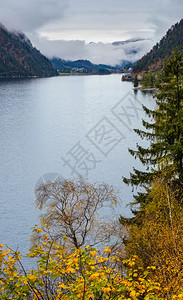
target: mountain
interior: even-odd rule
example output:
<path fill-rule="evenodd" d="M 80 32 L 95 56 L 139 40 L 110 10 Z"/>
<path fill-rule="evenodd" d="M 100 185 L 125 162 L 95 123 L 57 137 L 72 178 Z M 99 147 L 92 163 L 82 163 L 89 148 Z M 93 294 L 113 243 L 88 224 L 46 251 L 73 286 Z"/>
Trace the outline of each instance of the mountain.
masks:
<path fill-rule="evenodd" d="M 51 64 L 52 62 L 53 67 L 59 70 L 60 71 L 70 71 L 74 69 L 83 69 L 83 71 L 91 72 L 96 73 L 110 73 L 110 71 L 118 70 L 121 67 L 112 67 L 108 65 L 100 64 L 94 64 L 92 63 L 88 60 L 82 60 L 84 59 L 73 61 L 67 61 L 60 58 L 54 58 L 50 59 Z"/>
<path fill-rule="evenodd" d="M 10 32 L 2 25 L 0 25 L 0 77 L 6 78 L 19 77 L 44 77 L 53 76 L 57 75 L 57 71 L 53 67 L 47 58 L 40 53 L 40 51 L 33 47 L 30 41 L 23 33 L 15 32 Z"/>
<path fill-rule="evenodd" d="M 129 44 L 134 43 L 148 40 L 144 38 L 132 38 L 134 39 L 130 39 L 123 41 L 116 41 L 111 44 L 115 46 L 116 46 L 128 44 L 131 43 Z"/>
<path fill-rule="evenodd" d="M 129 40 L 125 40 L 109 42 L 88 42 L 81 40 L 48 40 L 48 38 L 35 35 L 32 35 L 31 38 L 32 43 L 45 55 L 50 59 L 56 58 L 60 58 L 63 60 L 68 61 L 87 60 L 94 64 L 102 64 L 115 67 L 115 66 L 119 65 L 120 67 L 128 62 L 134 62 L 141 58 L 145 54 L 151 49 L 154 44 L 152 40 L 149 39 L 135 38 Z"/>
<path fill-rule="evenodd" d="M 174 48 L 178 48 L 182 53 L 183 49 L 183 19 L 181 19 L 181 21 L 172 26 L 167 32 L 165 36 L 152 48 L 152 50 L 140 59 L 133 68 L 133 72 L 136 73 L 145 72 L 150 70 L 152 71 L 156 71 L 161 70 L 164 63 L 166 59 L 166 57 L 171 57 L 172 51 Z"/>

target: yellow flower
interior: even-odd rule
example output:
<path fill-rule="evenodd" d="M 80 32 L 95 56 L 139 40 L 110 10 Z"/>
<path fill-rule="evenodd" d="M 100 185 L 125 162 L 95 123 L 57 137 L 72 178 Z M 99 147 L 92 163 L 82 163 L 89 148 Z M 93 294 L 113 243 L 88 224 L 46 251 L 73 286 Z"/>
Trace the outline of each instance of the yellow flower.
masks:
<path fill-rule="evenodd" d="M 110 287 L 104 287 L 102 288 L 103 292 L 108 293 L 112 290 L 111 289 Z"/>
<path fill-rule="evenodd" d="M 73 263 L 77 263 L 78 262 L 78 258 L 74 258 L 73 261 Z"/>
<path fill-rule="evenodd" d="M 75 269 L 69 266 L 66 271 L 67 273 L 71 273 L 74 274 L 75 273 Z"/>
<path fill-rule="evenodd" d="M 111 249 L 108 247 L 107 246 L 104 250 L 104 252 L 111 252 Z"/>
<path fill-rule="evenodd" d="M 31 274 L 29 274 L 28 277 L 29 280 L 35 281 L 36 277 L 35 275 Z"/>
<path fill-rule="evenodd" d="M 84 294 L 78 293 L 77 295 L 78 299 L 81 299 L 83 295 Z"/>
<path fill-rule="evenodd" d="M 90 255 L 93 257 L 96 256 L 96 251 L 90 251 Z"/>
<path fill-rule="evenodd" d="M 104 258 L 103 257 L 99 257 L 98 262 L 99 263 L 100 263 L 104 262 Z"/>
<path fill-rule="evenodd" d="M 135 291 L 131 291 L 130 294 L 131 297 L 135 297 L 136 296 L 136 292 Z"/>
<path fill-rule="evenodd" d="M 93 280 L 97 278 L 99 274 L 97 273 L 95 273 L 90 276 L 90 280 Z"/>
<path fill-rule="evenodd" d="M 68 287 L 63 283 L 62 283 L 58 286 L 64 289 Z"/>

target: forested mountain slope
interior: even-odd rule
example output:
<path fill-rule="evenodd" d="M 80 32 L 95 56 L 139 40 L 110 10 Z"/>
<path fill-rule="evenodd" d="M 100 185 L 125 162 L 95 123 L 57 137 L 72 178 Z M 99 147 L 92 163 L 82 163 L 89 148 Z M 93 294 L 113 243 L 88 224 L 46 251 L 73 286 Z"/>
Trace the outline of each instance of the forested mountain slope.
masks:
<path fill-rule="evenodd" d="M 170 57 L 172 56 L 172 51 L 174 48 L 178 48 L 182 53 L 183 49 L 183 19 L 181 19 L 181 21 L 172 26 L 167 32 L 165 36 L 153 47 L 151 51 L 144 56 L 137 62 L 133 68 L 133 72 L 135 73 L 146 72 L 150 70 L 152 71 L 156 71 L 161 70 L 162 67 L 165 61 L 167 56 Z"/>
<path fill-rule="evenodd" d="M 33 47 L 29 39 L 22 33 L 14 32 L 16 33 L 9 32 L 4 26 L 0 25 L 0 77 L 6 78 L 17 77 L 34 77 L 32 76 L 41 77 L 53 76 L 57 75 L 57 71 L 53 67 L 47 58 L 40 53 L 35 47 Z"/>

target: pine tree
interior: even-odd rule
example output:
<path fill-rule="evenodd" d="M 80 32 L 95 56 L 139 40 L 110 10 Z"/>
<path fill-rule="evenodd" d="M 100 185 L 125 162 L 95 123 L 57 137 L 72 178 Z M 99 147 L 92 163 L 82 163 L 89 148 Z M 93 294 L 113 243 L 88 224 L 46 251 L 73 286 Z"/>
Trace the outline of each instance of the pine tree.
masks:
<path fill-rule="evenodd" d="M 140 171 L 134 168 L 134 173 L 130 173 L 130 179 L 124 178 L 124 182 L 133 186 L 138 186 L 145 187 L 147 192 L 153 181 L 154 177 L 166 171 L 167 176 L 171 182 L 174 182 L 174 186 L 179 186 L 179 192 L 182 193 L 183 187 L 183 54 L 174 49 L 173 54 L 173 59 L 168 59 L 167 63 L 164 66 L 164 70 L 162 78 L 162 82 L 158 85 L 158 92 L 156 95 L 157 110 L 151 110 L 143 106 L 144 110 L 148 116 L 153 118 L 152 124 L 143 120 L 143 125 L 147 131 L 137 129 L 133 130 L 143 139 L 146 139 L 150 141 L 150 145 L 147 149 L 137 144 L 137 150 L 128 150 L 135 158 L 139 158 L 142 164 L 146 166 L 146 171 Z M 134 197 L 137 203 L 141 203 L 146 201 L 146 193 L 138 193 L 138 195 Z"/>
<path fill-rule="evenodd" d="M 138 80 L 137 75 L 135 75 L 134 82 L 134 86 L 135 88 L 138 87 Z"/>

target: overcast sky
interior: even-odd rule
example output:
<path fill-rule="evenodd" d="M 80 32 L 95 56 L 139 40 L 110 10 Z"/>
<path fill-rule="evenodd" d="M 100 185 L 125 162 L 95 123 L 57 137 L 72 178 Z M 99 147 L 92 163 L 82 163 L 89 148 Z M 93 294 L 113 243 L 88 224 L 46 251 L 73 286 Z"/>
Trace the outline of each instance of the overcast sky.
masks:
<path fill-rule="evenodd" d="M 20 30 L 28 35 L 36 46 L 50 48 L 45 50 L 49 56 L 51 51 L 54 55 L 54 48 L 56 44 L 60 48 L 65 47 L 65 52 L 60 53 L 66 57 L 66 52 L 69 53 L 71 59 L 74 57 L 79 58 L 79 52 L 83 55 L 87 56 L 92 49 L 87 44 L 92 41 L 97 43 L 93 47 L 94 52 L 93 59 L 97 61 L 97 52 L 100 57 L 103 50 L 102 45 L 109 44 L 114 41 L 121 41 L 136 37 L 150 39 L 149 47 L 160 39 L 172 25 L 179 21 L 182 17 L 183 7 L 183 0 L 100 0 L 0 0 L 0 22 L 10 29 Z M 59 39 L 59 43 L 49 42 L 50 40 L 54 41 Z M 111 51 L 110 47 L 105 47 L 106 51 Z M 98 45 L 99 41 L 103 43 Z"/>

